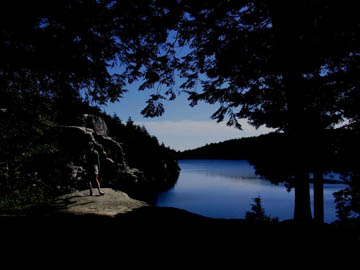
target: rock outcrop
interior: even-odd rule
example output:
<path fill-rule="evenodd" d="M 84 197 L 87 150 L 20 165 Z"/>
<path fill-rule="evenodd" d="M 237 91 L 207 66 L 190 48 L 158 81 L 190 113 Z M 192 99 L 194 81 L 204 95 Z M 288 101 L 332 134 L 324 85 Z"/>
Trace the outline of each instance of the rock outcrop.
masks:
<path fill-rule="evenodd" d="M 85 126 L 90 128 L 94 130 L 97 135 L 106 136 L 108 136 L 108 129 L 106 124 L 103 118 L 94 115 L 84 114 L 83 117 L 83 122 L 85 125 Z"/>
<path fill-rule="evenodd" d="M 101 117 L 92 115 L 85 115 L 77 121 L 78 126 L 59 126 L 56 131 L 59 142 L 60 154 L 59 159 L 61 166 L 65 168 L 64 184 L 73 187 L 72 191 L 86 188 L 87 181 L 82 158 L 83 154 L 87 150 L 89 140 L 95 143 L 95 149 L 99 152 L 100 158 L 100 172 L 101 182 L 103 186 L 113 188 L 118 190 L 122 190 L 134 196 L 134 193 L 144 194 L 152 189 L 160 189 L 161 183 L 166 181 L 159 179 L 153 179 L 145 176 L 144 172 L 134 167 L 129 166 L 126 155 L 124 152 L 122 144 L 109 136 L 109 131 L 105 122 Z M 163 169 L 166 172 L 166 163 Z M 166 188 L 170 187 L 168 182 Z"/>
<path fill-rule="evenodd" d="M 106 216 L 115 216 L 119 214 L 123 214 L 148 205 L 144 202 L 130 198 L 126 193 L 108 188 L 103 189 L 105 194 L 102 196 L 97 196 L 95 191 L 93 196 L 89 196 L 89 190 L 84 190 L 64 195 L 56 199 L 52 206 L 57 210 L 56 212 L 60 213 L 78 215 L 89 215 L 87 214 Z"/>

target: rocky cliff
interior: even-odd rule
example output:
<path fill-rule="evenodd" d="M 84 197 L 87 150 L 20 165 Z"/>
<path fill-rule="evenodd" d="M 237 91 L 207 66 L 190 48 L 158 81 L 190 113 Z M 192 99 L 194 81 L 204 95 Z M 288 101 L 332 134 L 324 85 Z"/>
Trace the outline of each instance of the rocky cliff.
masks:
<path fill-rule="evenodd" d="M 137 197 L 144 199 L 158 191 L 169 188 L 175 184 L 179 171 L 179 167 L 174 165 L 177 160 L 164 160 L 164 158 L 154 156 L 153 159 L 159 159 L 158 164 L 160 164 L 153 173 L 148 171 L 146 173 L 136 167 L 136 160 L 132 162 L 132 166 L 130 166 L 122 143 L 109 136 L 109 130 L 103 118 L 99 116 L 85 114 L 78 118 L 77 125 L 69 126 L 63 125 L 56 128 L 59 149 L 58 164 L 58 169 L 64 179 L 63 183 L 73 190 L 85 188 L 87 183 L 82 156 L 88 146 L 88 142 L 91 141 L 95 143 L 95 149 L 99 152 L 101 167 L 100 175 L 101 183 L 104 187 L 109 187 L 127 192 L 133 197 Z M 128 152 L 132 150 L 131 146 L 127 145 Z M 160 173 L 165 177 L 159 177 L 159 171 L 163 171 Z M 170 162 L 173 166 L 167 166 Z"/>

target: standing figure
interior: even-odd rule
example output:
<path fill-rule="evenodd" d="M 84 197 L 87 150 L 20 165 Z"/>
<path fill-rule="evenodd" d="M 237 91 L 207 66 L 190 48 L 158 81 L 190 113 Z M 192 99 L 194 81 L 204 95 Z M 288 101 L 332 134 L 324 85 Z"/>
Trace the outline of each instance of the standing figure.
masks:
<path fill-rule="evenodd" d="M 104 193 L 101 189 L 99 180 L 100 162 L 99 154 L 94 148 L 94 144 L 91 140 L 89 143 L 89 147 L 88 151 L 84 154 L 83 158 L 85 162 L 85 166 L 88 179 L 88 183 L 90 191 L 90 196 L 93 196 L 92 184 L 92 180 L 94 180 L 95 179 L 99 193 L 100 195 L 104 195 Z"/>

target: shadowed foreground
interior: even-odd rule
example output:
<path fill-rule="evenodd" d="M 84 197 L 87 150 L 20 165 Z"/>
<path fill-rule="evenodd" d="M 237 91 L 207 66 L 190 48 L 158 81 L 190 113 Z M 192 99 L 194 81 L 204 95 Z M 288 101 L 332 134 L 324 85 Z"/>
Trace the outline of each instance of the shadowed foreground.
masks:
<path fill-rule="evenodd" d="M 250 223 L 244 220 L 213 219 L 205 217 L 182 210 L 168 207 L 153 207 L 129 198 L 135 207 L 129 211 L 123 211 L 114 215 L 104 215 L 64 211 L 64 205 L 56 208 L 38 209 L 26 215 L 0 215 L 0 224 L 3 235 L 2 245 L 7 247 L 7 251 L 25 252 L 34 251 L 42 256 L 46 252 L 65 252 L 66 256 L 74 256 L 80 252 L 84 252 L 91 257 L 100 253 L 113 259 L 119 257 L 122 261 L 128 256 L 136 256 L 140 262 L 144 255 L 162 259 L 166 256 L 184 256 L 199 259 L 206 255 L 206 260 L 222 257 L 232 260 L 241 258 L 245 259 L 243 252 L 250 253 L 254 255 L 286 252 L 295 255 L 293 248 L 299 248 L 308 253 L 312 250 L 329 250 L 338 252 L 347 249 L 353 250 L 359 243 L 359 234 L 356 228 L 340 227 L 333 225 L 297 224 L 292 221 L 276 223 Z M 87 200 L 98 200 L 108 207 L 106 196 L 85 198 Z M 68 207 L 73 207 L 77 204 L 72 202 Z"/>

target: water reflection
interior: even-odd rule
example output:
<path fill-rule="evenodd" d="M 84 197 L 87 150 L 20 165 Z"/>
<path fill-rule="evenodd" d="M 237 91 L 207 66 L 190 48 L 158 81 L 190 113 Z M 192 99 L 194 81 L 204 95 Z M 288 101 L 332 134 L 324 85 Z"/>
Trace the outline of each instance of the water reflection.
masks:
<path fill-rule="evenodd" d="M 249 211 L 254 198 L 260 196 L 262 200 L 262 204 L 267 215 L 280 218 L 278 220 L 292 219 L 294 215 L 294 189 L 288 191 L 286 186 L 282 182 L 276 185 L 267 180 L 262 177 L 256 175 L 253 167 L 247 161 L 239 160 L 183 160 L 178 163 L 182 169 L 176 186 L 168 192 L 161 193 L 158 198 L 157 205 L 162 206 L 170 206 L 179 208 L 210 217 L 221 218 L 244 218 L 246 212 Z M 339 184 L 324 184 L 324 200 L 325 222 L 331 222 L 335 220 L 336 216 L 334 200 L 332 193 L 341 189 L 346 185 Z M 313 197 L 313 186 L 310 184 L 310 189 L 311 197 Z"/>

